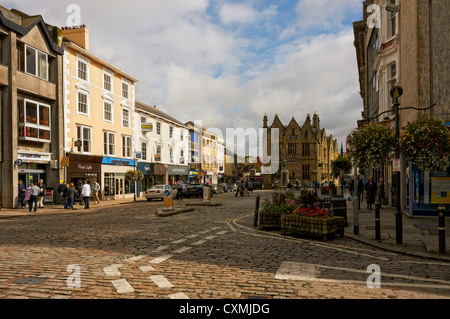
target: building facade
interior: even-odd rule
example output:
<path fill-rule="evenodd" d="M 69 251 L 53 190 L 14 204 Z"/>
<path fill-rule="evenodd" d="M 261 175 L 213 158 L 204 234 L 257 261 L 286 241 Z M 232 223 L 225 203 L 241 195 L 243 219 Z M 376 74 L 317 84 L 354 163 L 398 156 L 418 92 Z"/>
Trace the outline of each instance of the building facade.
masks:
<path fill-rule="evenodd" d="M 440 118 L 446 122 L 450 122 L 450 90 L 448 84 L 450 80 L 450 44 L 448 28 L 450 1 L 406 0 L 369 0 L 363 2 L 364 20 L 354 22 L 354 31 L 363 109 L 360 125 L 384 112 L 393 110 L 393 102 L 389 91 L 395 83 L 405 90 L 400 100 L 400 107 L 428 108 L 435 103 L 434 107 L 426 111 L 407 109 L 399 111 L 400 128 L 416 120 L 421 114 L 430 114 Z M 403 211 L 410 216 L 436 214 L 437 204 L 431 201 L 433 190 L 433 179 L 450 179 L 450 168 L 443 172 L 423 172 L 414 164 L 402 159 L 401 176 L 401 199 Z M 368 173 L 377 178 L 384 177 L 389 201 L 395 204 L 392 164 Z M 377 108 L 371 102 L 374 85 L 369 74 L 378 73 L 378 81 L 376 93 L 378 101 Z M 394 112 L 389 112 L 375 120 L 384 122 L 394 128 Z M 379 24 L 372 25 L 368 23 L 370 15 L 370 8 L 379 12 Z M 378 35 L 377 45 L 373 46 L 374 35 Z M 450 203 L 443 201 L 448 207 Z"/>
<path fill-rule="evenodd" d="M 156 184 L 165 184 L 174 185 L 179 179 L 187 183 L 189 174 L 188 160 L 189 150 L 189 129 L 181 122 L 153 106 L 146 105 L 140 102 L 136 102 L 136 119 L 135 140 L 138 141 L 136 148 L 141 154 L 138 164 L 138 168 L 144 175 L 144 179 L 141 183 L 140 191 L 142 192 Z"/>
<path fill-rule="evenodd" d="M 9 10 L 0 6 L 0 105 L 1 109 L 0 154 L 1 177 L 0 182 L 0 207 L 9 208 L 18 208 L 18 181 L 22 180 L 26 186 L 33 182 L 37 183 L 42 179 L 48 188 L 57 188 L 63 175 L 60 165 L 60 159 L 63 154 L 63 150 L 60 146 L 63 142 L 63 130 L 62 111 L 63 103 L 62 68 L 63 50 L 61 46 L 62 35 L 60 29 L 47 25 L 41 16 L 29 16 L 16 10 Z M 48 199 L 52 200 L 53 195 L 47 193 Z"/>
<path fill-rule="evenodd" d="M 338 157 L 338 151 L 337 140 L 333 140 L 332 136 L 327 136 L 325 129 L 320 127 L 320 123 L 319 115 L 315 113 L 311 122 L 311 117 L 309 113 L 303 125 L 299 125 L 293 116 L 288 125 L 284 125 L 276 114 L 272 125 L 268 126 L 268 120 L 267 115 L 264 116 L 263 123 L 263 128 L 267 128 L 267 155 L 271 156 L 271 131 L 278 128 L 280 138 L 279 145 L 280 165 L 278 173 L 264 176 L 264 188 L 270 188 L 273 183 L 279 181 L 283 161 L 286 160 L 287 164 L 286 168 L 289 172 L 289 178 L 292 183 L 298 181 L 303 185 L 307 184 L 312 186 L 315 181 L 320 182 L 332 180 L 331 171 L 331 163 Z"/>
<path fill-rule="evenodd" d="M 77 186 L 85 180 L 90 182 L 97 181 L 101 186 L 100 198 L 104 200 L 133 197 L 135 192 L 135 183 L 125 180 L 125 174 L 128 170 L 135 169 L 136 164 L 135 155 L 134 119 L 135 107 L 135 84 L 138 80 L 90 52 L 89 47 L 89 31 L 85 26 L 63 27 L 64 39 L 63 43 L 64 53 L 63 65 L 64 75 L 64 126 L 65 138 L 63 143 L 68 163 L 65 169 L 65 180 Z"/>

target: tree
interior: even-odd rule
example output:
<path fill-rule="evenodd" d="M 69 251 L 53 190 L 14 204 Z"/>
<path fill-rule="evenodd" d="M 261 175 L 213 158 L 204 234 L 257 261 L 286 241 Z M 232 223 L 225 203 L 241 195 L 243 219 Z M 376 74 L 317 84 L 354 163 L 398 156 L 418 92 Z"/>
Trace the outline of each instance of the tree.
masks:
<path fill-rule="evenodd" d="M 351 171 L 353 167 L 350 159 L 345 155 L 339 155 L 332 163 L 332 175 L 334 178 L 338 178 L 341 174 L 349 174 Z"/>

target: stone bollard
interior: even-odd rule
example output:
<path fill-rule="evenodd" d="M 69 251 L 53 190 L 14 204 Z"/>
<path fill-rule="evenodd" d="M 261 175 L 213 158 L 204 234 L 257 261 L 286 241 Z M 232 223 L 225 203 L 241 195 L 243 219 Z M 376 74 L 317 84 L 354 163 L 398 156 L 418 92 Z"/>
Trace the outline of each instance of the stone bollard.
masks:
<path fill-rule="evenodd" d="M 439 238 L 439 253 L 444 253 L 446 252 L 445 233 L 445 206 L 442 206 L 442 205 L 438 207 L 439 211 L 439 224 L 438 228 Z"/>
<path fill-rule="evenodd" d="M 380 225 L 381 219 L 380 215 L 381 203 L 378 201 L 379 202 L 375 202 L 375 239 L 377 240 L 381 240 L 381 229 Z"/>
<path fill-rule="evenodd" d="M 211 191 L 209 187 L 207 186 L 205 186 L 203 190 L 203 203 L 211 203 Z"/>

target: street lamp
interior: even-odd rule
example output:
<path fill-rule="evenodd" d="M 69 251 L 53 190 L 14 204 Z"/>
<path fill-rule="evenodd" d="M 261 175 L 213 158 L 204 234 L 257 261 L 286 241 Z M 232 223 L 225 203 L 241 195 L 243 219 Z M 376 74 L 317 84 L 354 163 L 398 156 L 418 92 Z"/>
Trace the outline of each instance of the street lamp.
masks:
<path fill-rule="evenodd" d="M 395 159 L 397 163 L 400 159 L 400 141 L 399 143 L 400 136 L 400 132 L 399 109 L 399 105 L 400 107 L 399 99 L 403 94 L 403 87 L 395 85 L 391 90 L 390 94 L 394 101 L 395 123 L 395 135 L 397 141 L 395 151 Z M 395 173 L 396 187 L 396 244 L 403 244 L 402 217 L 401 206 L 400 193 L 401 195 L 400 188 L 401 184 L 400 179 L 400 171 L 397 169 Z"/>

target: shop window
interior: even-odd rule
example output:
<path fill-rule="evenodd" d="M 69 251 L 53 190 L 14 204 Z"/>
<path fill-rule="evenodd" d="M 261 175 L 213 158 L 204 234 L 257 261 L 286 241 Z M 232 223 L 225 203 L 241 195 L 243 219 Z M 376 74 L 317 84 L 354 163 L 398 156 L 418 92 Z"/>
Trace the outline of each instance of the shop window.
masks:
<path fill-rule="evenodd" d="M 23 140 L 37 141 L 39 142 L 50 143 L 51 139 L 50 107 L 51 106 L 27 99 L 18 99 L 19 111 L 19 138 Z"/>

